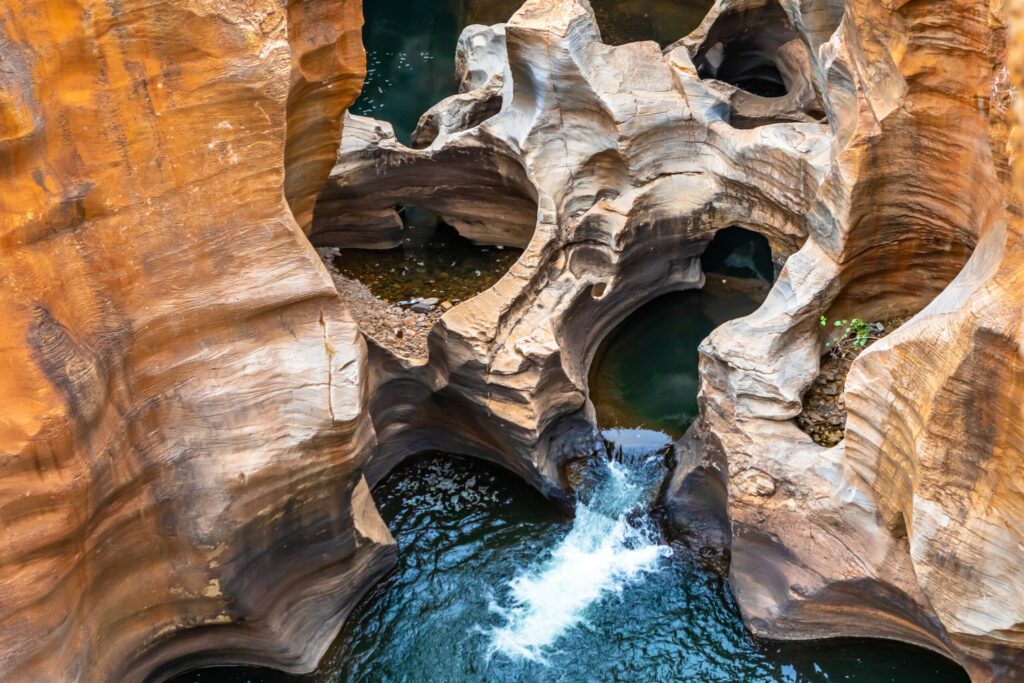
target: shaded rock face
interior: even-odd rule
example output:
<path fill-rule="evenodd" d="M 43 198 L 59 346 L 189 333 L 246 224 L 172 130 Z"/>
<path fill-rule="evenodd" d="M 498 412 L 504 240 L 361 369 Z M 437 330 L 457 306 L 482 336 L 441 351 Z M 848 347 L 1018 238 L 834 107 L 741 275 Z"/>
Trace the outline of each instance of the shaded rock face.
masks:
<path fill-rule="evenodd" d="M 522 258 L 496 286 L 444 314 L 431 334 L 429 360 L 406 360 L 370 342 L 371 415 L 382 442 L 366 472 L 371 483 L 413 452 L 438 449 L 496 460 L 556 499 L 564 488 L 563 464 L 587 447 L 594 423 L 586 370 L 601 339 L 633 310 L 660 294 L 703 285 L 699 256 L 717 230 L 733 224 L 762 233 L 785 266 L 760 311 L 714 331 L 701 347 L 701 418 L 666 492 L 682 515 L 708 497 L 699 534 L 731 543 L 731 583 L 748 626 L 758 635 L 781 639 L 863 636 L 894 638 L 932 648 L 962 662 L 977 681 L 1022 676 L 1020 530 L 1019 302 L 1015 302 L 1019 230 L 1006 153 L 1005 7 L 981 3 L 771 2 L 720 0 L 694 33 L 663 50 L 652 42 L 605 46 L 591 8 L 582 0 L 528 0 L 506 25 L 467 27 L 459 44 L 461 91 L 424 114 L 410 148 L 397 142 L 387 122 L 349 117 L 338 163 L 318 202 L 310 238 L 318 245 L 384 247 L 396 244 L 403 228 L 397 206 L 413 205 L 436 211 L 473 241 L 527 246 Z M 846 386 L 847 438 L 833 449 L 818 446 L 793 422 L 818 371 L 823 345 L 818 317 L 913 318 L 855 360 Z"/>
<path fill-rule="evenodd" d="M 137 681 L 208 663 L 248 661 L 292 670 L 311 669 L 362 592 L 394 557 L 394 548 L 360 475 L 374 436 L 365 411 L 366 348 L 296 220 L 319 188 L 334 158 L 343 110 L 356 95 L 363 68 L 358 1 L 232 2 L 78 2 L 14 0 L 0 9 L 0 375 L 0 679 L 7 681 Z"/>

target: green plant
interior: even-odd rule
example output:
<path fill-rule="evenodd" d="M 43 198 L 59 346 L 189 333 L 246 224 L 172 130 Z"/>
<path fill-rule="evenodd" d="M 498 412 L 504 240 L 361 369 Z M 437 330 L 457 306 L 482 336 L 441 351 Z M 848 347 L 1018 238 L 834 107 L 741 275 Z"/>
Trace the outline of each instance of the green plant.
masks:
<path fill-rule="evenodd" d="M 859 318 L 832 321 L 832 327 L 840 329 L 826 342 L 826 346 L 836 358 L 847 358 L 856 354 L 871 342 L 880 338 L 877 333 L 878 326 Z M 829 321 L 826 316 L 822 315 L 819 322 L 822 327 L 829 327 Z"/>

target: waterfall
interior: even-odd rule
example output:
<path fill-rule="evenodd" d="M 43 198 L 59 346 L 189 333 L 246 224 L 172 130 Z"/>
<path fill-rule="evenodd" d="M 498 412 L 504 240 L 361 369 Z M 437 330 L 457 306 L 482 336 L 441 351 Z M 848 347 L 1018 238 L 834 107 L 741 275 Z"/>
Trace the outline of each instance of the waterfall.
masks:
<path fill-rule="evenodd" d="M 490 608 L 502 617 L 504 624 L 490 630 L 490 653 L 543 663 L 545 650 L 572 629 L 586 625 L 587 609 L 614 608 L 602 604 L 631 584 L 642 580 L 645 575 L 658 571 L 661 559 L 673 553 L 663 542 L 656 526 L 649 516 L 649 507 L 661 477 L 648 442 L 644 442 L 645 457 L 620 444 L 617 450 L 620 461 L 596 459 L 580 489 L 575 520 L 569 533 L 538 563 L 519 570 L 507 586 L 507 594 L 502 602 L 492 600 Z"/>

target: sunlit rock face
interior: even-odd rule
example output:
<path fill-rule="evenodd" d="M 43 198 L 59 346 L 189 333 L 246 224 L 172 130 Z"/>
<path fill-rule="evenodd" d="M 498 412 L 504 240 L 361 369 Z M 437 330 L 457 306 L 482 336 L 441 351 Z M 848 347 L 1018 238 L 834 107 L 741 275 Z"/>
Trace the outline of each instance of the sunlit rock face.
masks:
<path fill-rule="evenodd" d="M 562 466 L 583 447 L 594 422 L 586 371 L 600 340 L 630 312 L 659 294 L 703 285 L 699 256 L 717 229 L 735 224 L 764 234 L 783 270 L 760 311 L 719 328 L 702 346 L 701 418 L 688 444 L 705 449 L 685 461 L 724 469 L 731 537 L 731 583 L 748 625 L 759 635 L 782 639 L 842 636 L 890 637 L 930 647 L 963 662 L 976 680 L 1011 680 L 1024 669 L 1019 625 L 1024 579 L 1020 566 L 1021 530 L 1019 304 L 1015 301 L 1019 231 L 1008 179 L 1004 8 L 983 3 L 717 2 L 698 29 L 663 50 L 653 41 L 606 46 L 592 10 L 583 0 L 530 0 L 504 25 L 467 27 L 459 44 L 460 92 L 425 113 L 409 147 L 399 143 L 386 122 L 354 117 L 347 126 L 338 162 L 316 208 L 310 239 L 321 245 L 390 247 L 401 237 L 400 205 L 434 210 L 472 240 L 527 247 L 523 257 L 497 285 L 445 314 L 433 331 L 426 364 L 395 357 L 371 341 L 371 413 L 382 442 L 366 473 L 371 483 L 409 454 L 433 448 L 496 460 L 556 498 L 564 486 Z M 845 441 L 831 450 L 816 446 L 794 423 L 804 393 L 816 377 L 824 344 L 818 317 L 914 317 L 855 361 L 848 385 L 849 422 Z"/>
<path fill-rule="evenodd" d="M 357 92 L 363 69 L 359 3 L 352 0 L 189 2 L 11 0 L 0 11 L 0 338 L 0 679 L 7 681 L 136 681 L 207 663 L 249 661 L 293 670 L 312 668 L 363 589 L 387 566 L 395 551 L 360 476 L 374 434 L 365 412 L 365 347 L 288 205 L 301 217 L 333 163 L 342 114 Z"/>

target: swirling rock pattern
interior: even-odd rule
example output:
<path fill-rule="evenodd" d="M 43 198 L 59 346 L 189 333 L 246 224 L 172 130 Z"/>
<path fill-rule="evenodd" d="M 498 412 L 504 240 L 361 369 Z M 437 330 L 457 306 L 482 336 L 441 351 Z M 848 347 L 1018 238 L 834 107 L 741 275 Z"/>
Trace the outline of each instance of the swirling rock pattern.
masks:
<path fill-rule="evenodd" d="M 393 558 L 395 549 L 360 476 L 374 436 L 365 412 L 365 346 L 285 200 L 301 215 L 333 164 L 344 108 L 356 97 L 363 68 L 360 4 L 352 0 L 148 1 L 11 0 L 0 7 L 0 351 L 0 678 L 6 681 L 136 681 L 207 663 L 246 661 L 297 670 L 312 668 L 356 599 Z"/>
<path fill-rule="evenodd" d="M 731 580 L 746 620 L 756 633 L 769 637 L 884 636 L 929 646 L 962 662 L 975 680 L 1017 680 L 1024 676 L 1024 645 L 1019 628 L 1024 576 L 1020 569 L 1021 452 L 1017 442 L 1019 390 L 1018 304 L 997 293 L 1020 277 L 1020 265 L 1006 257 L 1018 239 L 1019 211 L 1010 189 L 1005 148 L 1007 113 L 998 91 L 1005 54 L 1005 16 L 979 3 L 945 4 L 942 10 L 910 3 L 886 9 L 871 3 L 849 3 L 836 33 L 817 50 L 815 68 L 838 126 L 832 172 L 820 190 L 807 245 L 790 260 L 766 305 L 754 315 L 715 331 L 702 347 L 702 430 L 708 443 L 721 450 L 728 464 L 733 530 Z M 821 341 L 813 330 L 820 314 L 874 318 L 917 313 L 909 322 L 854 361 L 845 392 L 850 418 L 843 443 L 826 451 L 793 430 L 794 403 L 813 376 Z M 772 489 L 746 486 L 754 474 L 771 479 Z M 767 369 L 750 365 L 765 356 L 775 359 Z M 960 265 L 977 242 L 978 247 L 964 269 Z"/>
<path fill-rule="evenodd" d="M 600 340 L 630 312 L 660 293 L 703 285 L 699 255 L 717 229 L 736 224 L 763 233 L 784 269 L 760 311 L 717 329 L 702 345 L 701 419 L 687 443 L 686 468 L 672 480 L 673 491 L 719 490 L 707 472 L 722 467 L 729 530 L 709 524 L 706 536 L 731 537 L 731 581 L 744 617 L 754 633 L 776 639 L 883 636 L 931 647 L 962 662 L 977 681 L 1023 676 L 1021 539 L 1020 364 L 1016 250 L 1020 241 L 1005 144 L 1012 91 L 1005 76 L 1006 6 L 972 1 L 934 3 L 720 0 L 695 32 L 663 50 L 653 43 L 605 46 L 591 8 L 582 0 L 529 0 L 505 26 L 469 27 L 459 44 L 462 90 L 424 114 L 410 148 L 397 143 L 388 123 L 352 117 L 330 182 L 319 199 L 310 238 L 325 245 L 394 245 L 401 225 L 396 203 L 432 208 L 481 243 L 528 244 L 520 261 L 496 286 L 445 314 L 433 332 L 427 364 L 395 357 L 371 341 L 371 414 L 382 441 L 366 472 L 371 482 L 412 452 L 437 448 L 496 460 L 557 499 L 564 487 L 562 468 L 592 433 L 594 414 L 587 397 L 587 367 Z M 875 319 L 913 315 L 909 323 L 856 359 L 846 388 L 850 417 L 845 441 L 831 450 L 816 446 L 793 422 L 820 365 L 821 315 Z M 686 482 L 694 471 L 706 481 L 696 488 Z"/>

